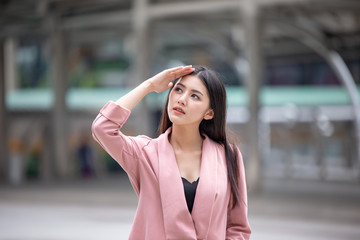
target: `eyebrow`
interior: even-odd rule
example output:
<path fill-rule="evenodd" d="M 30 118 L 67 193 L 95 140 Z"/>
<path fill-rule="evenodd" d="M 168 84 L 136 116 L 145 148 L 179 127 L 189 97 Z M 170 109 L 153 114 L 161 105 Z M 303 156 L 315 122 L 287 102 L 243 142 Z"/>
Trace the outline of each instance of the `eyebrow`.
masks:
<path fill-rule="evenodd" d="M 194 89 L 191 89 L 192 92 L 195 92 L 201 94 L 203 96 L 204 96 L 203 93 L 198 90 Z M 184 88 L 185 88 L 187 87 L 183 84 L 179 82 L 176 84 L 179 85 L 183 87 Z"/>

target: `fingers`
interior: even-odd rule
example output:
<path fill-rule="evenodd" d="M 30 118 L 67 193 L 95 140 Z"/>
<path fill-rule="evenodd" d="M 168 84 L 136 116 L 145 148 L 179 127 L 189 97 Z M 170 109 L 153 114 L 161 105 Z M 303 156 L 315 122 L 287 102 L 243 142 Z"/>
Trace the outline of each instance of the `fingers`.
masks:
<path fill-rule="evenodd" d="M 174 78 L 175 79 L 179 78 L 185 75 L 189 74 L 195 70 L 196 69 L 192 68 L 192 65 L 187 65 L 189 66 L 182 67 L 178 67 L 174 69 L 171 69 L 171 73 Z"/>
<path fill-rule="evenodd" d="M 174 71 L 184 68 L 184 66 L 178 66 L 180 67 L 176 67 L 167 69 L 167 70 L 172 72 L 173 71 Z"/>

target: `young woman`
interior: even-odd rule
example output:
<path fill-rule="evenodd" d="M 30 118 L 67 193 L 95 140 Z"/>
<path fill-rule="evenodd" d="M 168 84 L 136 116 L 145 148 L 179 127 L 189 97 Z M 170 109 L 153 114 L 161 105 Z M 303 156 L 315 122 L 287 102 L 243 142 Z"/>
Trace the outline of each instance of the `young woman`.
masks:
<path fill-rule="evenodd" d="M 145 81 L 127 94 L 115 102 L 108 102 L 101 110 L 94 122 L 92 128 L 94 138 L 123 168 L 127 173 L 134 189 L 139 197 L 138 207 L 129 239 L 140 240 L 146 239 L 153 240 L 188 240 L 205 239 L 210 240 L 233 239 L 249 239 L 251 231 L 247 218 L 247 196 L 244 167 L 241 154 L 237 147 L 229 143 L 226 137 L 225 127 L 226 113 L 226 94 L 224 84 L 215 72 L 204 67 L 185 66 L 166 70 Z M 159 129 L 161 134 L 158 138 L 154 139 L 144 136 L 131 137 L 125 135 L 119 130 L 127 120 L 133 107 L 145 96 L 151 92 L 162 92 L 170 88 Z"/>

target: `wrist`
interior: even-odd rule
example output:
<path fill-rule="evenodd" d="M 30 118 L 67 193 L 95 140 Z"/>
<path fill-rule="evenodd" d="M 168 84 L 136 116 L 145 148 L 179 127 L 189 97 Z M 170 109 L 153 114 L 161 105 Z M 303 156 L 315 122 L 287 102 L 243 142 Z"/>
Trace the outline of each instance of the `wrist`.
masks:
<path fill-rule="evenodd" d="M 146 92 L 147 93 L 153 92 L 154 91 L 153 86 L 153 82 L 152 84 L 151 78 L 146 80 L 141 84 L 144 89 Z"/>

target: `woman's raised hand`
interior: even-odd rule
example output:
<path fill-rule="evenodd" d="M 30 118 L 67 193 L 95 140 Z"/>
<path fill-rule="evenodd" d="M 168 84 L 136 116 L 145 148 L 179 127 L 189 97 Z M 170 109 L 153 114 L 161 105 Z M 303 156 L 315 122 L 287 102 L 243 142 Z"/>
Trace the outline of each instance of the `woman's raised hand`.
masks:
<path fill-rule="evenodd" d="M 187 66 L 182 66 L 169 69 L 163 71 L 154 76 L 147 80 L 148 81 L 150 82 L 151 86 L 151 90 L 156 92 L 159 93 L 165 91 L 173 86 L 173 81 L 179 78 L 189 74 L 195 70 L 191 65 Z"/>
<path fill-rule="evenodd" d="M 142 99 L 150 92 L 154 91 L 158 93 L 162 92 L 173 86 L 173 81 L 194 71 L 195 69 L 190 66 L 186 66 L 184 67 L 178 67 L 165 70 L 143 82 L 138 86 L 126 94 L 116 101 L 116 105 L 117 104 L 121 106 L 130 110 L 134 108 L 137 103 Z"/>

